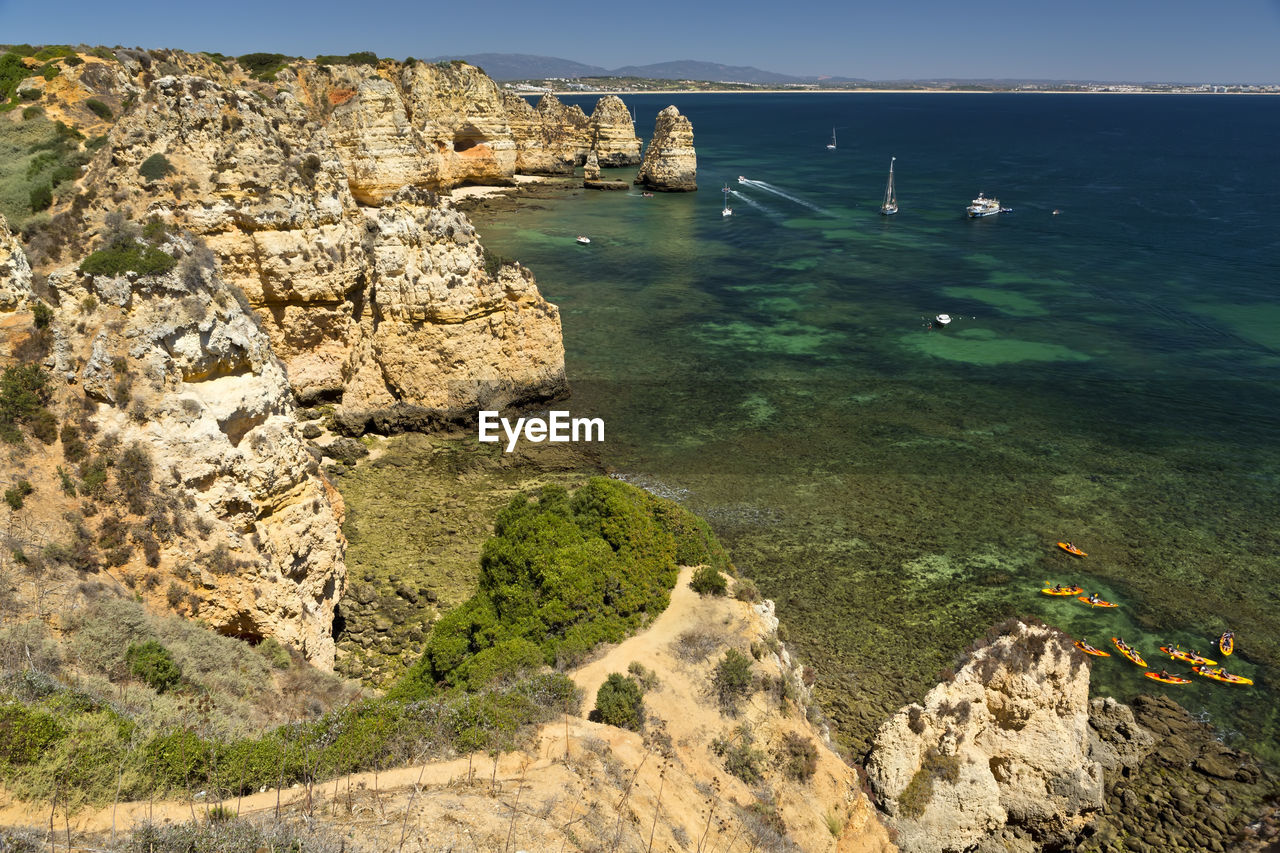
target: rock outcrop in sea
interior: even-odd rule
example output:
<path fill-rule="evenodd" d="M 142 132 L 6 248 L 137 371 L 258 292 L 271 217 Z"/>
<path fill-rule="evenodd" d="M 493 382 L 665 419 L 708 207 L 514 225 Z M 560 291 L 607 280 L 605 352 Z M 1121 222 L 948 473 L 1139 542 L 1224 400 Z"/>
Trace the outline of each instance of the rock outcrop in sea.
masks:
<path fill-rule="evenodd" d="M 623 101 L 617 95 L 606 95 L 598 101 L 590 118 L 591 150 L 595 153 L 600 166 L 610 168 L 633 166 L 641 163 L 641 141 L 636 135 L 633 119 Z"/>
<path fill-rule="evenodd" d="M 634 183 L 653 190 L 673 192 L 696 191 L 697 160 L 693 142 L 693 130 L 690 121 L 672 104 L 661 111 L 657 117 L 654 135 L 645 153 L 643 162 Z"/>
<path fill-rule="evenodd" d="M 867 764 L 869 780 L 882 808 L 890 817 L 903 850 L 923 852 L 976 849 L 1033 850 L 1074 838 L 1103 806 L 1103 769 L 1090 753 L 1088 665 L 1066 636 L 1051 628 L 1013 621 L 990 643 L 978 649 L 952 679 L 933 688 L 922 703 L 901 708 L 877 733 Z"/>

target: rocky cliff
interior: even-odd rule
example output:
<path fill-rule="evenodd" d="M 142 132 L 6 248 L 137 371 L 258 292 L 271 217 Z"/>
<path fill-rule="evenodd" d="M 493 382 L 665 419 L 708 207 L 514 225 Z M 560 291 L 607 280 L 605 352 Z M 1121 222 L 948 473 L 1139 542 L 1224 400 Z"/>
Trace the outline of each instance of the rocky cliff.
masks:
<path fill-rule="evenodd" d="M 653 137 L 645 153 L 643 162 L 634 182 L 653 190 L 679 192 L 696 190 L 696 154 L 693 144 L 693 132 L 691 122 L 673 105 L 664 109 L 658 114 Z"/>
<path fill-rule="evenodd" d="M 7 220 L 0 214 L 0 312 L 12 312 L 24 305 L 31 294 L 31 267 L 18 239 L 11 233 Z"/>
<path fill-rule="evenodd" d="M 1088 664 L 1065 636 L 1053 629 L 1012 621 L 993 641 L 977 650 L 951 681 L 940 684 L 928 693 L 923 704 L 904 707 L 879 729 L 866 767 L 872 787 L 897 830 L 901 847 L 908 851 L 938 851 L 975 849 L 1034 850 L 1073 839 L 1103 806 L 1103 769 L 1090 752 Z"/>
<path fill-rule="evenodd" d="M 46 369 L 34 413 L 26 419 L 34 441 L 19 437 L 7 470 L 20 471 L 39 503 L 10 503 L 10 545 L 25 556 L 23 568 L 41 575 L 62 603 L 48 612 L 70 614 L 94 587 L 58 580 L 102 572 L 162 605 L 196 615 L 221 632 L 256 641 L 269 636 L 298 649 L 317 667 L 333 667 L 332 617 L 345 580 L 341 498 L 319 472 L 295 425 L 293 396 L 284 371 L 240 294 L 215 275 L 213 256 L 183 236 L 152 234 L 153 245 L 144 246 L 122 220 L 115 220 L 114 250 L 130 245 L 158 266 L 177 267 L 151 276 L 132 272 L 85 274 L 72 267 L 57 269 L 46 280 L 53 311 L 14 317 L 34 324 L 35 330 L 25 342 L 6 327 L 0 351 Z M 16 294 L 18 303 L 39 306 L 17 248 L 0 271 L 0 293 Z"/>
<path fill-rule="evenodd" d="M 553 95 L 543 95 L 535 109 L 522 97 L 506 92 L 504 102 L 517 150 L 516 171 L 526 174 L 561 175 L 572 174 L 574 167 L 583 166 L 592 152 L 601 167 L 622 167 L 640 164 L 641 145 L 629 112 L 619 97 L 611 95 L 600 98 L 589 118 L 576 106 L 566 106 Z"/>
<path fill-rule="evenodd" d="M 355 431 L 374 421 L 387 428 L 404 428 L 473 416 L 476 409 L 550 398 L 565 390 L 558 310 L 541 298 L 527 269 L 489 264 L 468 220 L 428 188 L 513 168 L 493 165 L 515 149 L 479 142 L 491 125 L 461 117 L 449 132 L 461 150 L 441 151 L 439 140 L 410 131 L 407 115 L 445 109 L 426 94 L 427 70 L 406 69 L 404 91 L 379 77 L 362 80 L 322 125 L 310 107 L 286 90 L 270 101 L 193 76 L 156 79 L 136 107 L 113 128 L 107 148 L 93 162 L 83 182 L 97 200 L 90 213 L 124 205 L 142 218 L 155 217 L 205 238 L 218 259 L 222 276 L 245 292 L 301 400 L 335 400 L 342 422 Z M 471 73 L 445 74 L 451 96 L 463 100 Z M 144 164 L 159 157 L 169 174 L 139 182 Z M 318 89 L 299 74 L 299 91 L 312 98 Z M 420 158 L 419 141 L 442 156 Z"/>

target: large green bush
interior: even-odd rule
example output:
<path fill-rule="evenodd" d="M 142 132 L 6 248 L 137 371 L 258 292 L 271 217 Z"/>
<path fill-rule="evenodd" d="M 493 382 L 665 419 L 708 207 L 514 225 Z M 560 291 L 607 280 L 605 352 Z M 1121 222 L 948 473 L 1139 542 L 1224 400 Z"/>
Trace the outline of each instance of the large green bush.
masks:
<path fill-rule="evenodd" d="M 10 443 L 19 443 L 23 440 L 18 427 L 21 423 L 31 425 L 52 417 L 46 406 L 50 396 L 49 377 L 39 365 L 30 363 L 7 367 L 0 376 L 0 438 Z"/>
<path fill-rule="evenodd" d="M 79 271 L 93 275 L 122 275 L 131 271 L 143 275 L 155 275 L 167 272 L 175 266 L 176 259 L 153 246 L 133 245 L 115 245 L 92 253 L 80 264 Z"/>
<path fill-rule="evenodd" d="M 721 709 L 728 713 L 735 712 L 739 701 L 749 695 L 753 686 L 753 678 L 750 658 L 735 649 L 730 649 L 716 665 L 713 675 L 713 690 Z"/>
<path fill-rule="evenodd" d="M 539 648 L 546 664 L 577 661 L 600 642 L 617 642 L 666 608 L 681 563 L 728 566 L 724 553 L 705 523 L 675 504 L 620 481 L 595 477 L 571 496 L 560 487 L 545 487 L 537 501 L 519 494 L 497 517 L 494 536 L 483 546 L 478 593 L 435 624 L 422 657 L 394 690 L 395 696 L 427 695 L 437 685 L 455 685 L 475 680 L 456 672 L 468 659 L 504 642 L 519 639 Z"/>
<path fill-rule="evenodd" d="M 690 583 L 690 587 L 701 595 L 724 596 L 727 590 L 727 582 L 723 575 L 712 566 L 706 565 L 700 567 L 693 573 Z"/>
<path fill-rule="evenodd" d="M 182 671 L 166 648 L 155 640 L 147 640 L 139 644 L 131 644 L 126 651 L 126 659 L 131 673 L 160 693 L 180 683 L 182 676 Z"/>
<path fill-rule="evenodd" d="M 611 673 L 598 690 L 595 707 L 592 718 L 609 725 L 639 731 L 644 726 L 643 692 L 635 680 L 617 673 Z"/>
<path fill-rule="evenodd" d="M 138 171 L 142 176 L 150 181 L 158 181 L 177 171 L 164 154 L 158 152 L 151 155 L 140 164 Z"/>

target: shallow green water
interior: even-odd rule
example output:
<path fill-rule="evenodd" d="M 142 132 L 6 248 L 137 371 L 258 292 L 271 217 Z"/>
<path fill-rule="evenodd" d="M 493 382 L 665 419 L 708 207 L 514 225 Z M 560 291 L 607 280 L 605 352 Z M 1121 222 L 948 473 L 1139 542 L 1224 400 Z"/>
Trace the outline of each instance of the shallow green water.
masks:
<path fill-rule="evenodd" d="M 673 98 L 694 123 L 701 191 L 695 194 L 586 193 L 509 213 L 474 217 L 487 247 L 525 262 L 562 312 L 574 413 L 606 418 L 605 459 L 626 477 L 678 498 L 713 521 L 742 569 L 776 600 L 845 742 L 859 749 L 886 712 L 923 693 L 968 642 L 1007 615 L 1032 613 L 1100 646 L 1123 636 L 1155 663 L 1164 640 L 1208 650 L 1218 631 L 1236 628 L 1241 649 L 1228 668 L 1259 681 L 1250 691 L 1205 683 L 1165 689 L 1114 655 L 1094 665 L 1095 691 L 1120 696 L 1163 688 L 1224 732 L 1276 760 L 1275 664 L 1280 660 L 1276 511 L 1280 459 L 1273 436 L 1278 421 L 1280 190 L 1270 151 L 1280 117 L 1261 99 L 1032 96 L 702 96 L 632 97 L 640 116 L 652 115 Z M 1107 612 L 1038 594 L 1042 581 L 1076 582 L 1123 606 Z M 888 219 L 876 213 L 890 154 L 896 155 L 901 214 Z M 1015 212 L 969 222 L 962 208 L 981 189 Z M 1080 544 L 1091 556 L 1077 561 L 1052 546 L 1062 538 Z M 732 218 L 719 216 L 722 183 L 731 187 Z M 942 332 L 927 325 L 939 311 L 957 318 Z M 832 122 L 840 128 L 841 149 L 823 149 Z"/>

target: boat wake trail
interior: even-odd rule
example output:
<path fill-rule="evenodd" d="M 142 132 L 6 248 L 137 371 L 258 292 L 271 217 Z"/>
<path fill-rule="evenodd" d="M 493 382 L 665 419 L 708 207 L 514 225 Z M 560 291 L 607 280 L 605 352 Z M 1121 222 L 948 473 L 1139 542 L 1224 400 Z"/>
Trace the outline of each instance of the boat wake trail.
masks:
<path fill-rule="evenodd" d="M 781 216 L 778 212 L 771 208 L 758 202 L 747 196 L 735 190 L 730 190 L 730 194 L 734 197 L 770 216 L 775 218 Z"/>
<path fill-rule="evenodd" d="M 825 215 L 829 215 L 828 211 L 821 207 L 803 199 L 793 195 L 767 182 L 763 181 L 748 179 L 745 183 L 774 194 L 795 203 Z"/>

